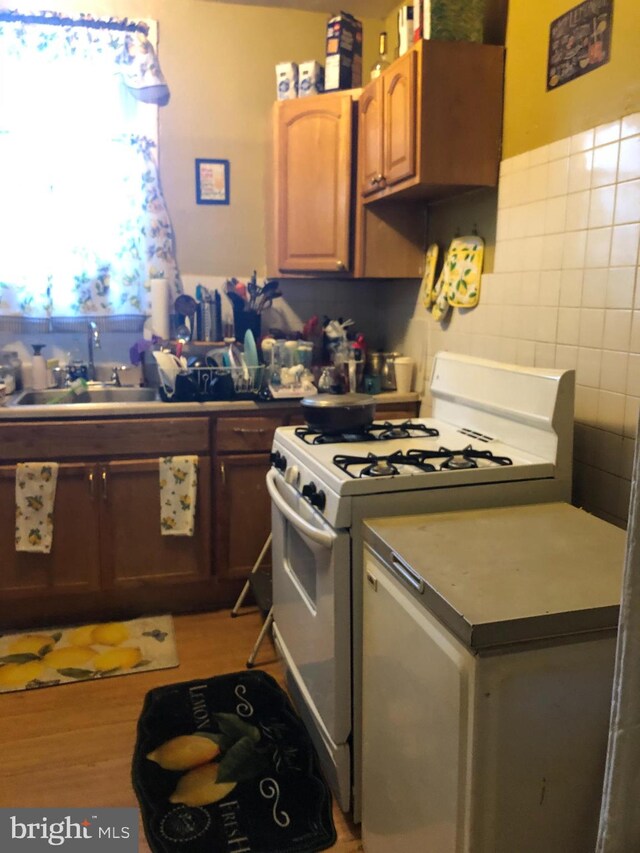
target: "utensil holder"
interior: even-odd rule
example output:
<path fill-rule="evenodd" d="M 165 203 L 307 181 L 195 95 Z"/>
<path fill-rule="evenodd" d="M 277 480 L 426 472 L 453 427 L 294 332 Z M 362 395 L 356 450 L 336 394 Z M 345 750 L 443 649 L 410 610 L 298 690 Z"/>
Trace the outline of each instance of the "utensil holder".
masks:
<path fill-rule="evenodd" d="M 261 314 L 252 310 L 240 310 L 234 302 L 233 312 L 234 320 L 234 331 L 235 339 L 242 344 L 247 330 L 251 331 L 257 343 L 261 334 Z"/>

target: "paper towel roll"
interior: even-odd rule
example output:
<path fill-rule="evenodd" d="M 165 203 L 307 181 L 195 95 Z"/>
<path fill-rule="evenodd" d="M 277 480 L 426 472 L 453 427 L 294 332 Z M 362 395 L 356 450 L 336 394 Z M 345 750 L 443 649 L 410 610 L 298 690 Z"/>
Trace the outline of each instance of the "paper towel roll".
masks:
<path fill-rule="evenodd" d="M 169 325 L 169 291 L 167 279 L 162 278 L 150 279 L 151 319 L 151 329 L 152 333 L 165 340 L 169 339 L 170 332 Z"/>

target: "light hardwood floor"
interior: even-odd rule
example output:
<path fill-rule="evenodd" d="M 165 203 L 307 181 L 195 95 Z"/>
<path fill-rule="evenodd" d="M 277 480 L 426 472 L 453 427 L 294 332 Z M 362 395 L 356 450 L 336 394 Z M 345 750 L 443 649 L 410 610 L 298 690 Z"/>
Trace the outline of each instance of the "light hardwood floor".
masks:
<path fill-rule="evenodd" d="M 261 618 L 258 613 L 246 613 L 232 620 L 226 611 L 174 617 L 180 666 L 174 669 L 148 672 L 87 683 L 79 682 L 48 688 L 0 695 L 0 805 L 15 807 L 89 807 L 138 806 L 130 781 L 130 763 L 136 735 L 136 725 L 146 692 L 156 686 L 242 670 L 260 628 Z M 334 805 L 334 818 L 339 839 L 332 849 L 341 853 L 355 853 L 362 850 L 358 831 Z M 271 642 L 266 638 L 255 664 L 282 683 L 282 671 Z M 141 826 L 139 851 L 150 853 Z"/>

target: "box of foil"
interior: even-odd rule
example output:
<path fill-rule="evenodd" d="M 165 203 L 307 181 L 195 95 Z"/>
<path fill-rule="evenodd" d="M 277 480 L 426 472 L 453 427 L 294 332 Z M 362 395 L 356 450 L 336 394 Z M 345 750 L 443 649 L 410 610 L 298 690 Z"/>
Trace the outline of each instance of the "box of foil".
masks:
<path fill-rule="evenodd" d="M 321 93 L 324 89 L 324 67 L 314 60 L 299 63 L 299 69 L 298 92 L 299 97 Z"/>
<path fill-rule="evenodd" d="M 362 83 L 362 23 L 346 12 L 341 12 L 329 20 L 327 25 L 324 91 L 333 91 L 343 89 L 358 88 Z"/>

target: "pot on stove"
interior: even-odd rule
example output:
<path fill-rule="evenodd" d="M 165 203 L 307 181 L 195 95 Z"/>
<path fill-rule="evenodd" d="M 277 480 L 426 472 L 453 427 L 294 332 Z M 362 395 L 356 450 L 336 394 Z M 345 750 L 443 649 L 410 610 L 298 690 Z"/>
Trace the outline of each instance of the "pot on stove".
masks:
<path fill-rule="evenodd" d="M 313 397 L 303 398 L 301 402 L 304 417 L 308 426 L 323 433 L 338 433 L 361 429 L 373 423 L 375 412 L 375 399 L 372 395 L 353 393 L 343 395 L 319 394 Z"/>

